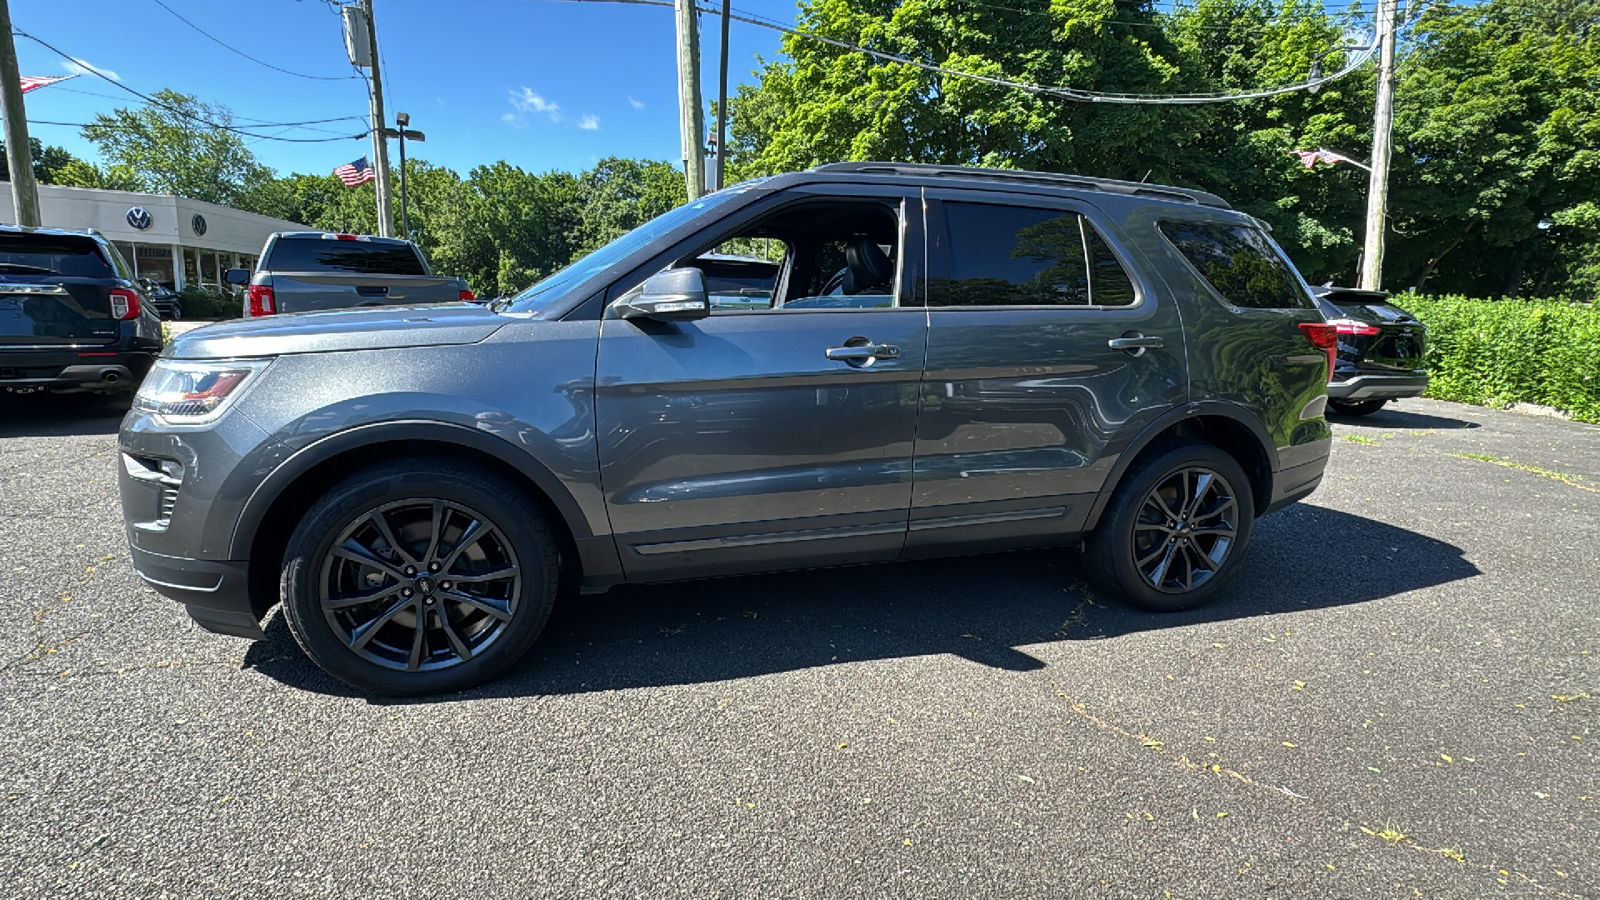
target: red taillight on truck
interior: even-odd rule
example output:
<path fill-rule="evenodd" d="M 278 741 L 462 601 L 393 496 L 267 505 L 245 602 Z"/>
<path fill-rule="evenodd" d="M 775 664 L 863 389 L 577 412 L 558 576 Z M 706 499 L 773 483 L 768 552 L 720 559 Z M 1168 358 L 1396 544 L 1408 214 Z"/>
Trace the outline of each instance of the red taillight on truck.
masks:
<path fill-rule="evenodd" d="M 475 302 L 476 298 L 474 292 L 469 289 L 462 289 L 459 293 L 459 299 L 463 302 Z"/>
<path fill-rule="evenodd" d="M 119 320 L 131 320 L 137 318 L 141 311 L 139 296 L 136 291 L 120 288 L 109 289 L 109 294 L 112 316 Z"/>
<path fill-rule="evenodd" d="M 1333 324 L 1326 322 L 1305 322 L 1297 324 L 1299 329 L 1314 346 L 1325 351 L 1328 359 L 1328 371 L 1330 378 L 1335 366 L 1337 351 L 1337 342 L 1338 328 Z"/>
<path fill-rule="evenodd" d="M 251 285 L 248 290 L 249 316 L 254 317 L 272 315 L 276 313 L 274 293 L 272 287 L 265 285 Z"/>

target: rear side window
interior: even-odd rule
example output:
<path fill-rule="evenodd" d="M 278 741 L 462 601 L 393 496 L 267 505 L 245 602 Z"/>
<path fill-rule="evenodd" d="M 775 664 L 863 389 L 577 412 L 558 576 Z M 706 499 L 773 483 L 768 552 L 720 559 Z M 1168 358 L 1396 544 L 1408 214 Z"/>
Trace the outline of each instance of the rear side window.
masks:
<path fill-rule="evenodd" d="M 278 238 L 264 267 L 268 271 L 285 272 L 339 271 L 366 274 L 423 275 L 427 273 L 418 254 L 411 246 L 360 241 L 313 238 Z"/>
<path fill-rule="evenodd" d="M 74 277 L 97 278 L 113 278 L 111 266 L 97 244 L 92 239 L 30 234 L 0 235 L 0 275 L 43 275 L 54 274 Z"/>
<path fill-rule="evenodd" d="M 1162 221 L 1158 226 L 1169 241 L 1225 300 L 1235 307 L 1272 309 L 1312 307 L 1313 303 L 1302 289 L 1294 273 L 1262 232 L 1255 228 L 1242 225 L 1180 221 Z"/>
<path fill-rule="evenodd" d="M 948 201 L 943 204 L 950 249 L 950 280 L 947 291 L 934 291 L 929 302 L 937 306 L 1128 306 L 1138 299 L 1130 277 L 1090 222 L 1080 215 L 1063 210 Z"/>

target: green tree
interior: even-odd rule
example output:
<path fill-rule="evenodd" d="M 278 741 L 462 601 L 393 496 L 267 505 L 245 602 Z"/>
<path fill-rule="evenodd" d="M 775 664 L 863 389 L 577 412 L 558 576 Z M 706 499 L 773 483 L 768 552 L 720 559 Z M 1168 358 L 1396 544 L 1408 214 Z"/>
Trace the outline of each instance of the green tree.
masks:
<path fill-rule="evenodd" d="M 83 136 L 95 145 L 107 169 L 137 173 L 139 189 L 180 195 L 192 199 L 234 206 L 259 182 L 271 178 L 271 172 L 259 163 L 239 134 L 206 124 L 232 125 L 232 113 L 226 106 L 205 104 L 195 97 L 165 88 L 154 95 L 159 104 L 132 109 L 118 108 L 110 114 L 99 114 L 82 131 Z"/>
<path fill-rule="evenodd" d="M 36 181 L 45 184 L 61 184 L 61 171 L 75 164 L 84 163 L 64 148 L 54 145 L 45 145 L 37 138 L 29 137 L 30 156 Z M 0 180 L 10 181 L 9 161 L 5 154 L 5 143 L 0 139 Z"/>

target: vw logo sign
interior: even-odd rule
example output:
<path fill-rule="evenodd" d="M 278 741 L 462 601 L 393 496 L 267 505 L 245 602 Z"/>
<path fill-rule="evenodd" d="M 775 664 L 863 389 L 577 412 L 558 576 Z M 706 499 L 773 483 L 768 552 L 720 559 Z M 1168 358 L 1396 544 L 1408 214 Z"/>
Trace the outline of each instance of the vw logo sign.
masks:
<path fill-rule="evenodd" d="M 151 214 L 145 209 L 141 207 L 134 207 L 129 209 L 125 217 L 128 224 L 135 229 L 140 231 L 147 230 L 151 225 L 153 220 Z"/>
<path fill-rule="evenodd" d="M 207 230 L 207 224 L 204 216 L 196 212 L 191 219 L 191 225 L 192 229 L 196 235 L 203 236 Z"/>

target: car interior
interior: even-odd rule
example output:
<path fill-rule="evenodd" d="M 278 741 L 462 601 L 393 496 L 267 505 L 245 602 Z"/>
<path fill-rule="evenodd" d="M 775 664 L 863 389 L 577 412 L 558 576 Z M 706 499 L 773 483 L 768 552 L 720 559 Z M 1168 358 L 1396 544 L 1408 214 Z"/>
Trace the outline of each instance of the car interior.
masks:
<path fill-rule="evenodd" d="M 713 315 L 753 311 L 880 308 L 896 306 L 901 248 L 898 201 L 863 200 L 805 202 L 788 206 L 747 225 L 709 249 L 675 263 L 675 267 L 697 267 L 704 273 Z"/>

